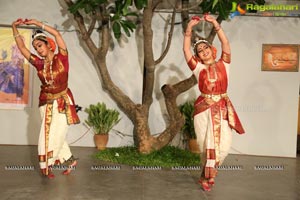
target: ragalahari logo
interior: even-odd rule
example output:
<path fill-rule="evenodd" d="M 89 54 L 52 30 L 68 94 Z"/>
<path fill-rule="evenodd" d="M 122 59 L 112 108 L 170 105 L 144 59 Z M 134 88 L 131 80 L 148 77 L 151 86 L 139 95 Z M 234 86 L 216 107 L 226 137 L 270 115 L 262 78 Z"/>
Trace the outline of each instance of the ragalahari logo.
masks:
<path fill-rule="evenodd" d="M 242 15 L 246 14 L 247 10 L 245 8 L 241 8 L 245 6 L 244 5 L 242 6 L 243 5 L 236 3 L 238 2 L 232 2 L 232 8 L 230 12 L 229 18 L 232 19 L 233 17 Z"/>
<path fill-rule="evenodd" d="M 248 12 L 260 12 L 262 13 L 269 12 L 273 13 L 273 16 L 279 16 L 279 14 L 282 16 L 286 16 L 286 15 L 290 16 L 294 15 L 294 12 L 298 12 L 299 6 L 299 5 L 293 1 L 289 2 L 292 3 L 294 2 L 296 4 L 276 4 L 260 5 L 253 3 L 242 3 L 232 2 L 232 8 L 230 12 L 229 18 L 231 19 L 236 16 L 244 15 Z"/>

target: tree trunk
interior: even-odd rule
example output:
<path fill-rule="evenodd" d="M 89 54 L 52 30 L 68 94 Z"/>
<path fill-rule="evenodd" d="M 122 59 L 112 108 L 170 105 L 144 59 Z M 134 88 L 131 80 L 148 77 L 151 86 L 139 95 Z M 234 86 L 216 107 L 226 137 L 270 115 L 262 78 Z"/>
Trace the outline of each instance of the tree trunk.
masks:
<path fill-rule="evenodd" d="M 151 28 L 153 14 L 153 10 L 155 6 L 155 1 L 149 0 L 147 6 L 144 10 L 143 15 L 143 24 L 144 46 L 144 69 L 143 88 L 142 105 L 137 105 L 135 119 L 132 120 L 134 125 L 134 137 L 135 143 L 141 153 L 149 153 L 153 151 L 161 148 L 168 144 L 180 130 L 184 122 L 184 120 L 179 111 L 176 103 L 176 99 L 179 94 L 175 95 L 170 90 L 164 94 L 168 112 L 170 118 L 169 125 L 167 125 L 166 129 L 156 137 L 151 134 L 149 126 L 149 109 L 153 101 L 152 97 L 154 85 L 156 64 L 153 55 L 153 49 L 152 45 L 153 41 L 153 32 Z"/>
<path fill-rule="evenodd" d="M 144 8 L 143 14 L 144 54 L 144 66 L 143 83 L 142 104 L 135 104 L 121 89 L 114 84 L 107 69 L 106 59 L 109 43 L 111 39 L 110 34 L 111 28 L 106 18 L 103 18 L 101 22 L 101 28 L 99 28 L 100 45 L 99 49 L 90 38 L 91 30 L 94 30 L 95 23 L 91 23 L 89 29 L 86 28 L 83 17 L 78 12 L 73 15 L 78 25 L 83 40 L 92 54 L 98 70 L 100 72 L 99 77 L 102 82 L 103 89 L 107 91 L 118 106 L 128 117 L 132 122 L 134 126 L 134 131 L 133 135 L 135 144 L 138 148 L 139 152 L 146 154 L 159 149 L 170 143 L 170 142 L 180 130 L 184 123 L 184 118 L 180 112 L 176 103 L 176 99 L 178 95 L 186 91 L 196 84 L 196 80 L 193 75 L 187 79 L 179 82 L 173 85 L 165 85 L 161 88 L 164 95 L 167 110 L 169 118 L 169 123 L 163 132 L 154 137 L 151 133 L 149 126 L 149 109 L 153 101 L 152 97 L 155 77 L 155 68 L 157 63 L 154 59 L 152 46 L 153 34 L 151 27 L 153 12 L 155 7 L 159 1 L 148 0 L 147 8 Z M 70 0 L 64 0 L 69 7 L 74 3 Z M 189 18 L 187 12 L 185 15 L 186 20 Z M 102 13 L 95 13 L 100 17 Z M 158 59 L 162 60 L 163 56 Z M 173 36 L 169 33 L 169 37 Z M 166 48 L 165 55 L 168 49 Z"/>

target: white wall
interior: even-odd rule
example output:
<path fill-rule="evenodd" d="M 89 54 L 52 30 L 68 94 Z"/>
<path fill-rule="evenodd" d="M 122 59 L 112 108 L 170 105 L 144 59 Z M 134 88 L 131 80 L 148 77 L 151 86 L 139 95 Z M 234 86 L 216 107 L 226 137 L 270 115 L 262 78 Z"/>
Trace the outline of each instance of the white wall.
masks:
<path fill-rule="evenodd" d="M 233 61 L 232 66 L 238 69 L 232 70 L 231 79 L 231 86 L 229 91 L 236 105 L 248 135 L 241 137 L 235 137 L 233 147 L 240 149 L 242 153 L 264 155 L 292 156 L 296 154 L 297 113 L 299 90 L 299 72 L 261 72 L 261 54 L 262 44 L 299 44 L 299 40 L 297 32 L 299 31 L 299 19 L 291 18 L 268 18 L 246 17 L 240 17 L 232 20 L 232 22 L 225 25 L 232 45 L 233 57 Z M 248 143 L 243 143 L 244 139 Z"/>
<path fill-rule="evenodd" d="M 300 76 L 298 72 L 261 72 L 261 52 L 263 43 L 299 44 L 298 35 L 300 30 L 299 19 L 293 18 L 268 18 L 246 17 L 236 17 L 229 22 L 223 22 L 222 26 L 230 39 L 232 50 L 232 66 L 230 77 L 229 93 L 247 133 L 241 136 L 234 133 L 231 153 L 291 157 L 296 157 L 297 112 Z M 76 103 L 84 107 L 99 101 L 104 102 L 110 107 L 116 108 L 115 104 L 110 98 L 108 94 L 103 91 L 92 62 L 82 47 L 75 32 L 62 33 L 68 46 L 70 57 L 70 74 L 69 85 L 74 95 Z M 157 67 L 154 100 L 150 115 L 151 119 L 150 124 L 153 134 L 164 130 L 165 122 L 162 116 L 165 111 L 160 87 L 166 83 L 175 83 L 191 75 L 183 59 L 182 46 L 182 35 L 181 24 L 175 27 L 173 42 L 169 53 L 163 63 Z M 140 38 L 128 38 L 128 42 L 121 45 L 115 44 L 115 51 L 110 52 L 107 59 L 112 78 L 120 88 L 126 92 L 138 104 L 141 100 L 141 91 L 142 85 L 136 86 L 142 81 L 141 60 L 136 58 L 142 58 L 137 48 L 141 48 Z M 37 144 L 40 121 L 38 107 L 39 82 L 34 71 L 33 86 L 33 106 L 24 110 L 0 110 L 1 131 L 0 144 Z M 12 1 L 0 0 L 0 24 L 9 24 L 18 17 L 33 18 L 46 21 L 51 25 L 57 24 L 59 29 L 66 27 L 70 30 L 75 29 L 67 15 L 66 9 L 62 8 L 62 1 L 16 0 Z M 126 116 L 122 113 L 122 119 L 115 129 L 129 136 L 118 136 L 114 130 L 110 135 L 109 146 L 116 146 L 132 144 L 132 132 L 133 126 Z M 74 146 L 94 146 L 92 135 L 82 123 L 71 127 L 68 136 L 69 143 Z M 166 32 L 164 20 L 167 16 L 166 14 L 156 15 L 153 21 L 155 57 L 159 56 L 162 50 Z M 179 96 L 178 105 L 189 98 L 195 98 L 199 93 L 196 86 Z M 85 112 L 80 112 L 79 115 L 83 123 L 86 116 Z M 219 43 L 215 39 L 215 45 L 219 48 Z M 181 21 L 179 17 L 176 21 Z"/>

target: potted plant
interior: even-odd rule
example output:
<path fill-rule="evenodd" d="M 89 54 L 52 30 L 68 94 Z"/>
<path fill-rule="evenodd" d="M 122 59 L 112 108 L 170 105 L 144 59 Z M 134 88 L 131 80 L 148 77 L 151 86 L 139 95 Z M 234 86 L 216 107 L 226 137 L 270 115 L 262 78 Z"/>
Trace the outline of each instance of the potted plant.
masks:
<path fill-rule="evenodd" d="M 194 126 L 194 120 L 193 116 L 194 110 L 194 101 L 188 101 L 183 104 L 182 103 L 179 107 L 180 112 L 182 113 L 185 118 L 185 122 L 181 130 L 183 134 L 184 134 L 187 136 L 188 140 L 188 146 L 190 151 L 194 153 L 200 153 L 199 146 L 197 142 Z"/>
<path fill-rule="evenodd" d="M 98 150 L 103 150 L 105 149 L 108 142 L 109 137 L 108 136 L 109 132 L 120 120 L 118 111 L 114 109 L 109 109 L 107 108 L 105 103 L 101 103 L 99 102 L 96 104 L 91 104 L 87 109 L 86 107 L 84 111 L 88 114 L 88 118 L 85 121 L 87 125 L 93 129 L 95 135 L 94 136 L 94 140 Z"/>

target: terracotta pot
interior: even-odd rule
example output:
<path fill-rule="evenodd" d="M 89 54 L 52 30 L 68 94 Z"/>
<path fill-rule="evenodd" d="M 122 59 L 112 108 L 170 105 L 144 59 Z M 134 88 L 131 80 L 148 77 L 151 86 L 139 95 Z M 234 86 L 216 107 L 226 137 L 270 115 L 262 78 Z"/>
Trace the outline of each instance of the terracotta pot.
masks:
<path fill-rule="evenodd" d="M 189 146 L 189 150 L 193 153 L 201 154 L 200 153 L 200 149 L 196 139 L 189 139 L 188 146 Z"/>
<path fill-rule="evenodd" d="M 106 146 L 108 142 L 109 136 L 108 134 L 95 134 L 94 137 L 94 141 L 96 146 L 98 150 L 102 150 L 106 149 Z"/>

